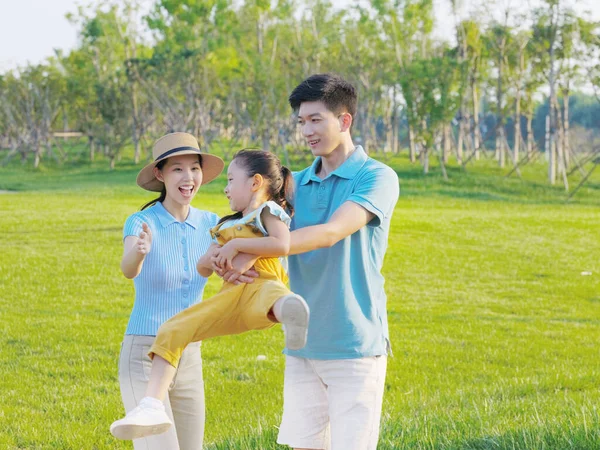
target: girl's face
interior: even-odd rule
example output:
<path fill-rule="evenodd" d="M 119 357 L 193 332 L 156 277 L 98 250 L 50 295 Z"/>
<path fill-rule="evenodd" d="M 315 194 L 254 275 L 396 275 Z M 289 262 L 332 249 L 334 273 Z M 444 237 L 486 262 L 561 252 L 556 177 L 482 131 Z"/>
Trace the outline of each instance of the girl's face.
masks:
<path fill-rule="evenodd" d="M 230 207 L 232 211 L 245 211 L 249 206 L 253 199 L 255 190 L 255 177 L 249 177 L 243 167 L 239 166 L 235 158 L 229 165 L 227 174 L 228 176 L 228 183 L 224 191 L 229 201 Z"/>
<path fill-rule="evenodd" d="M 189 205 L 197 192 L 202 182 L 203 177 L 198 155 L 190 154 L 170 157 L 161 170 L 155 168 L 154 171 L 156 178 L 164 183 L 167 191 L 167 199 L 181 205 Z"/>

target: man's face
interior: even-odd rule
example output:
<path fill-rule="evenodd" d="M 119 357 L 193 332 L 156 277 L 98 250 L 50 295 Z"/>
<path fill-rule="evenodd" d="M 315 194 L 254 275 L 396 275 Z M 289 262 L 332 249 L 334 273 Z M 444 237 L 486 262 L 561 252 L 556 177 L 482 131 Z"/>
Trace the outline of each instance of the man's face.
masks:
<path fill-rule="evenodd" d="M 301 103 L 298 114 L 298 123 L 301 129 L 302 134 L 308 143 L 314 156 L 327 156 L 341 144 L 342 140 L 342 131 L 341 118 L 328 109 L 323 102 L 319 101 Z"/>

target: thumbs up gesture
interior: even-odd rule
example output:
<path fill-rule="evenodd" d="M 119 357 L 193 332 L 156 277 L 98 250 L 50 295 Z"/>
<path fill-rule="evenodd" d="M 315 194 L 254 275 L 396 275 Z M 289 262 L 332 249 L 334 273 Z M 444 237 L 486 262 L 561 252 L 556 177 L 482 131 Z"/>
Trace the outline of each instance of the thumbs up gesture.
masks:
<path fill-rule="evenodd" d="M 152 233 L 149 227 L 146 223 L 142 223 L 142 231 L 139 236 L 136 245 L 136 249 L 139 254 L 146 255 L 150 252 L 151 248 L 152 240 Z"/>

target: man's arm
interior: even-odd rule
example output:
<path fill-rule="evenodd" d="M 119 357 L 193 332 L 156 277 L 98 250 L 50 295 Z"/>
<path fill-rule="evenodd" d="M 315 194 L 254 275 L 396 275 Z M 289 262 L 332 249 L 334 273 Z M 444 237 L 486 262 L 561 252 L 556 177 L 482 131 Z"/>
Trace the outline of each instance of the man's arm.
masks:
<path fill-rule="evenodd" d="M 307 227 L 292 231 L 289 255 L 293 255 L 303 253 L 322 248 L 327 248 L 331 247 L 341 240 L 351 235 L 369 223 L 375 216 L 375 215 L 356 203 L 351 201 L 346 201 L 337 209 L 328 222 L 321 224 Z"/>
<path fill-rule="evenodd" d="M 302 253 L 317 249 L 330 247 L 339 241 L 352 234 L 367 224 L 376 216 L 359 205 L 351 201 L 347 201 L 339 207 L 327 223 L 304 228 L 291 232 L 290 255 Z M 238 277 L 252 266 L 259 257 L 241 252 L 233 260 L 234 269 L 227 271 L 216 271 L 226 281 L 232 282 L 239 281 Z"/>

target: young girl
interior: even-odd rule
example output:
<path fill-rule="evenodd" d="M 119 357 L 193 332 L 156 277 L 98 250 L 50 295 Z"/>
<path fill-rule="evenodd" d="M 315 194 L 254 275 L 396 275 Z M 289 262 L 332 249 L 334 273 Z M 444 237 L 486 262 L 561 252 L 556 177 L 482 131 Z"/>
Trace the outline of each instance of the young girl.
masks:
<path fill-rule="evenodd" d="M 211 246 L 210 229 L 218 223 L 218 215 L 197 209 L 189 205 L 201 186 L 209 182 L 219 175 L 225 165 L 220 158 L 200 152 L 196 138 L 186 133 L 173 133 L 158 139 L 153 148 L 153 161 L 141 170 L 137 178 L 138 185 L 146 190 L 160 192 L 160 197 L 146 205 L 127 219 L 124 228 L 124 251 L 121 264 L 123 275 L 134 280 L 135 300 L 122 345 L 119 362 L 119 384 L 126 412 L 133 410 L 144 396 L 150 372 L 151 361 L 147 355 L 161 324 L 201 299 L 207 280 L 193 271 L 193 265 Z M 204 429 L 204 388 L 202 380 L 202 363 L 199 344 L 192 344 L 182 351 L 182 358 L 177 371 L 177 379 L 165 398 L 166 413 L 173 419 L 175 425 L 168 433 L 134 441 L 134 449 L 155 450 L 173 449 L 190 450 L 202 448 Z"/>
<path fill-rule="evenodd" d="M 282 165 L 274 154 L 258 150 L 242 150 L 236 154 L 228 169 L 228 182 L 225 192 L 234 214 L 224 217 L 210 232 L 221 246 L 212 251 L 211 259 L 220 268 L 231 267 L 232 259 L 240 252 L 256 255 L 260 257 L 254 265 L 260 276 L 253 283 L 236 285 L 226 282 L 218 294 L 181 312 L 161 326 L 149 353 L 153 359 L 151 375 L 145 397 L 137 408 L 111 425 L 111 434 L 120 439 L 132 439 L 165 432 L 171 425 L 171 421 L 165 412 L 163 402 L 176 371 L 184 348 L 191 342 L 196 342 L 217 336 L 236 334 L 251 330 L 266 329 L 278 322 L 283 324 L 287 349 L 301 349 L 306 343 L 309 311 L 305 301 L 286 287 L 287 275 L 279 259 L 287 255 L 290 243 L 289 223 L 293 208 L 288 202 L 293 183 L 290 171 Z M 208 276 L 213 272 L 199 261 L 198 268 L 201 275 Z"/>

